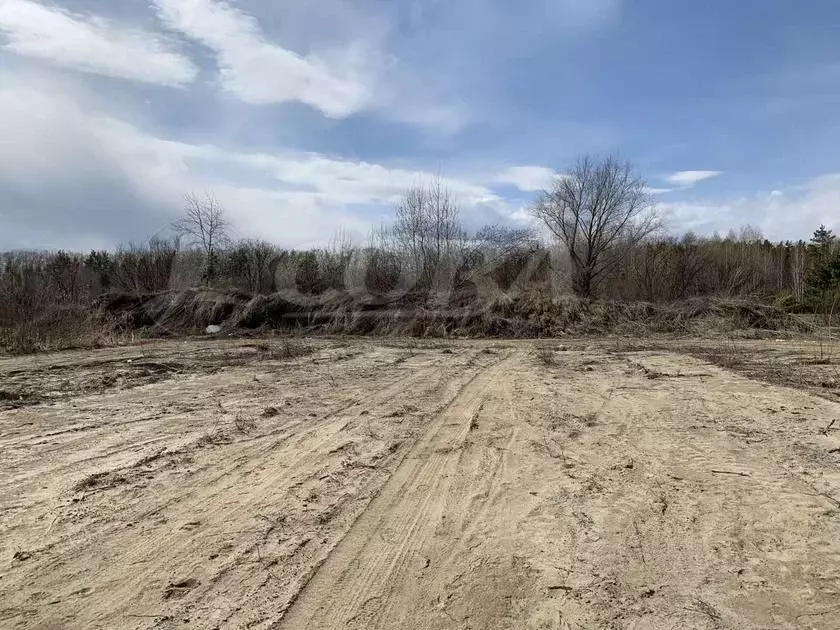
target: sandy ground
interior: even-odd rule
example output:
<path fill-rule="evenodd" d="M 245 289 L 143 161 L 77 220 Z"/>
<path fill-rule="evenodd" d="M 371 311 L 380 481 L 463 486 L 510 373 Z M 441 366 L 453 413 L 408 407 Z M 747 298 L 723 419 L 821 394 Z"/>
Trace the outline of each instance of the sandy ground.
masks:
<path fill-rule="evenodd" d="M 736 374 L 678 351 L 632 351 L 615 343 L 578 343 L 309 341 L 309 353 L 296 356 L 278 340 L 167 342 L 117 349 L 0 360 L 0 628 L 402 628 L 840 628 L 840 407 L 830 397 Z M 773 341 L 741 345 L 773 362 Z"/>

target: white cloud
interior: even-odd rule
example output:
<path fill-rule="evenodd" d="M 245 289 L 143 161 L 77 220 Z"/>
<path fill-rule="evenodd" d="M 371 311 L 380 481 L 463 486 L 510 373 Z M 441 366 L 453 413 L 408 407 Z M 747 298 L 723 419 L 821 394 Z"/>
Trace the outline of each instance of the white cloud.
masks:
<path fill-rule="evenodd" d="M 778 190 L 767 193 L 722 200 L 698 200 L 658 204 L 659 209 L 663 211 L 669 228 L 676 231 L 692 230 L 702 234 L 717 232 L 725 234 L 731 229 L 746 225 L 759 228 L 763 234 L 772 240 L 787 240 L 808 239 L 815 228 L 822 223 L 836 230 L 840 229 L 837 217 L 837 209 L 840 205 L 840 173 L 818 177 L 797 188 L 796 194 L 785 194 Z"/>
<path fill-rule="evenodd" d="M 0 231 L 0 248 L 33 247 L 93 247 L 146 237 L 170 221 L 170 202 L 179 200 L 184 191 L 175 177 L 160 177 L 166 166 L 162 160 L 143 159 L 143 153 L 135 150 L 133 159 L 125 159 L 132 150 L 130 140 L 115 135 L 119 130 L 114 120 L 99 111 L 94 100 L 61 88 L 59 83 L 40 84 L 36 81 L 21 80 L 11 71 L 0 84 L 0 191 L 4 229 Z M 177 165 L 170 163 L 171 170 L 177 170 Z"/>
<path fill-rule="evenodd" d="M 374 89 L 382 61 L 360 44 L 352 44 L 337 50 L 324 49 L 313 51 L 304 56 L 268 41 L 256 20 L 227 3 L 210 0 L 153 0 L 160 18 L 166 25 L 211 48 L 217 54 L 222 86 L 246 102 L 253 104 L 300 102 L 315 108 L 331 118 L 343 118 L 368 108 L 374 100 Z"/>
<path fill-rule="evenodd" d="M 676 185 L 689 187 L 701 181 L 716 177 L 721 175 L 723 171 L 701 170 L 690 170 L 686 171 L 680 171 L 672 174 L 665 178 L 665 181 Z"/>
<path fill-rule="evenodd" d="M 656 195 L 665 194 L 671 192 L 675 190 L 674 188 L 665 188 L 649 187 L 645 187 L 644 192 L 649 195 Z"/>
<path fill-rule="evenodd" d="M 281 148 L 256 153 L 238 147 L 175 141 L 120 118 L 94 95 L 63 81 L 38 82 L 9 71 L 0 86 L 0 196 L 3 200 L 0 249 L 24 246 L 101 247 L 144 238 L 166 227 L 181 210 L 184 192 L 212 190 L 226 207 L 237 236 L 264 238 L 285 246 L 325 245 L 337 227 L 344 227 L 358 239 L 364 239 L 369 228 L 392 216 L 393 203 L 405 189 L 435 175 L 421 168 L 399 167 Z M 691 229 L 707 234 L 748 224 L 758 227 L 771 239 L 806 238 L 821 222 L 837 230 L 836 208 L 840 206 L 840 173 L 815 179 L 802 186 L 722 201 L 700 199 L 658 204 L 668 217 L 668 227 L 675 232 Z M 444 180 L 461 203 L 464 220 L 472 229 L 491 222 L 529 222 L 529 207 L 521 208 L 492 190 L 503 179 L 524 189 L 534 189 L 548 170 L 537 166 L 516 166 L 482 173 L 462 173 Z"/>
<path fill-rule="evenodd" d="M 435 175 L 427 171 L 400 169 L 359 161 L 343 160 L 317 154 L 283 153 L 274 154 L 232 153 L 218 152 L 226 159 L 245 164 L 269 174 L 279 182 L 309 190 L 323 200 L 341 204 L 393 204 L 410 187 L 431 179 Z M 485 187 L 462 179 L 443 178 L 443 183 L 462 204 L 472 205 L 497 201 L 498 197 Z"/>
<path fill-rule="evenodd" d="M 181 142 L 162 137 L 115 116 L 94 94 L 53 81 L 40 82 L 10 73 L 0 85 L 0 194 L 3 200 L 0 250 L 22 246 L 93 247 L 143 239 L 162 230 L 180 213 L 185 192 L 213 191 L 226 207 L 237 236 L 263 238 L 288 246 L 326 244 L 337 227 L 342 226 L 358 239 L 363 239 L 370 227 L 393 215 L 393 204 L 407 188 L 435 176 L 433 172 L 282 149 L 258 153 L 210 144 Z M 482 184 L 481 177 L 451 177 L 443 180 L 458 200 L 471 226 L 508 217 L 507 203 Z"/>
<path fill-rule="evenodd" d="M 396 78 L 381 90 L 381 99 L 377 104 L 377 109 L 390 119 L 398 122 L 410 124 L 423 128 L 424 132 L 434 135 L 447 136 L 457 133 L 471 121 L 472 115 L 471 109 L 461 102 L 441 103 L 436 102 L 422 82 L 418 81 L 413 83 L 404 79 Z M 396 77 L 400 74 L 396 71 L 392 74 Z"/>
<path fill-rule="evenodd" d="M 287 1 L 273 9 L 272 36 L 282 41 L 273 41 L 255 18 L 223 0 L 153 0 L 158 16 L 165 25 L 208 47 L 216 56 L 221 87 L 247 103 L 257 105 L 280 104 L 298 102 L 318 110 L 328 118 L 343 119 L 362 112 L 373 112 L 386 119 L 421 127 L 428 133 L 446 136 L 456 133 L 468 123 L 474 113 L 467 105 L 452 95 L 454 90 L 438 83 L 439 68 L 414 68 L 383 49 L 392 25 L 384 27 L 379 12 L 335 0 L 318 2 L 323 12 L 313 13 L 309 3 Z"/>
<path fill-rule="evenodd" d="M 497 183 L 510 184 L 522 191 L 527 192 L 536 192 L 549 188 L 556 175 L 552 169 L 540 166 L 511 166 L 500 173 L 494 178 Z"/>
<path fill-rule="evenodd" d="M 90 73 L 154 84 L 178 86 L 193 82 L 198 71 L 190 60 L 174 51 L 170 45 L 158 36 L 138 29 L 121 27 L 95 16 L 73 14 L 63 9 L 51 7 L 29 0 L 3 0 L 0 4 L 0 32 L 5 34 L 6 41 L 3 48 L 19 55 L 43 60 L 60 67 Z"/>

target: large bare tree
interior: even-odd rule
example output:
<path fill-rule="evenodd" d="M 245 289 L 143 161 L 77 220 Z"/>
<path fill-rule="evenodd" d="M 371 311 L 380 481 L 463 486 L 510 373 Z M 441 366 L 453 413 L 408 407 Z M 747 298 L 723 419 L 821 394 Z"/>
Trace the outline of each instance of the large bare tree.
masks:
<path fill-rule="evenodd" d="M 584 155 L 569 173 L 555 176 L 551 190 L 542 192 L 535 204 L 534 213 L 567 249 L 573 266 L 573 291 L 586 298 L 593 295 L 604 278 L 620 264 L 628 250 L 658 229 L 660 222 L 647 194 L 645 181 L 636 174 L 631 164 L 610 157 L 600 160 Z"/>
<path fill-rule="evenodd" d="M 225 218 L 223 207 L 211 193 L 206 193 L 203 198 L 190 194 L 186 195 L 184 215 L 172 224 L 173 229 L 186 245 L 194 247 L 203 252 L 205 261 L 205 268 L 203 274 L 204 283 L 211 284 L 216 274 L 218 251 L 224 247 L 228 240 L 227 233 L 228 225 Z"/>

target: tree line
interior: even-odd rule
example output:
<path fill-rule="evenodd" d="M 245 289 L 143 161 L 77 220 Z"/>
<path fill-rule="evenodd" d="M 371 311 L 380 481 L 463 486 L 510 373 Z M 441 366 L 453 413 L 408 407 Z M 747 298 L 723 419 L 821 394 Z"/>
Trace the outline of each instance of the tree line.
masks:
<path fill-rule="evenodd" d="M 461 221 L 457 200 L 440 178 L 410 188 L 396 205 L 393 221 L 374 230 L 365 245 L 354 245 L 339 232 L 329 247 L 303 251 L 283 249 L 259 240 L 230 240 L 223 208 L 213 196 L 187 196 L 184 215 L 173 223 L 173 235 L 123 247 L 116 251 L 66 252 L 13 252 L 0 254 L 0 328 L 41 316 L 48 310 L 72 306 L 88 308 L 106 293 L 146 294 L 200 285 L 255 294 L 289 291 L 305 297 L 332 291 L 350 292 L 360 297 L 458 304 L 486 295 L 534 292 L 552 296 L 570 292 L 585 298 L 662 302 L 701 296 L 748 297 L 771 302 L 792 310 L 832 314 L 840 295 L 840 248 L 832 231 L 819 225 L 810 241 L 772 243 L 750 228 L 726 236 L 666 235 L 643 182 L 629 163 L 584 157 L 567 173 L 556 177 L 550 189 L 541 193 L 533 204 L 533 216 L 552 238 L 540 238 L 537 228 L 490 225 L 470 234 Z"/>

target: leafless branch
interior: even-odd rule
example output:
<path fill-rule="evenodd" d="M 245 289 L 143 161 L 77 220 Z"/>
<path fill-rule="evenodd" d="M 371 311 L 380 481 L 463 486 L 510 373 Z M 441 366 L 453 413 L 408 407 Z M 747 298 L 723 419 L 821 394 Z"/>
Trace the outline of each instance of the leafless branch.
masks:
<path fill-rule="evenodd" d="M 534 213 L 567 249 L 574 268 L 574 290 L 587 298 L 592 295 L 603 278 L 618 266 L 628 251 L 659 228 L 661 222 L 648 197 L 644 180 L 637 176 L 630 164 L 610 157 L 599 162 L 590 156 L 581 157 L 569 174 L 556 177 L 552 189 L 543 193 L 535 204 Z"/>
<path fill-rule="evenodd" d="M 184 215 L 172 224 L 173 231 L 181 238 L 185 245 L 195 247 L 201 250 L 205 256 L 205 282 L 212 282 L 216 269 L 216 258 L 218 253 L 227 243 L 227 233 L 228 225 L 224 216 L 224 209 L 213 194 L 208 193 L 202 198 L 190 193 L 186 196 Z"/>

